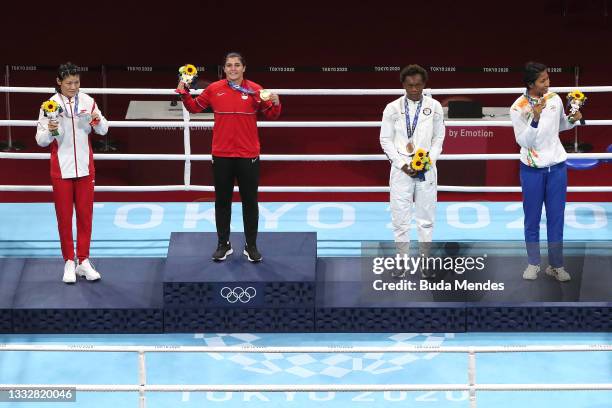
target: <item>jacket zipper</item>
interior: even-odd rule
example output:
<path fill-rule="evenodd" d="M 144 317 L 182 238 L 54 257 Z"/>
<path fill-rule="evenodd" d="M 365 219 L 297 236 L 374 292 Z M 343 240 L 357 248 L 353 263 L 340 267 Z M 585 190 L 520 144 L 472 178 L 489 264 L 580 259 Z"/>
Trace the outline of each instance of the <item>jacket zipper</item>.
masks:
<path fill-rule="evenodd" d="M 76 135 L 74 123 L 74 109 L 71 114 L 71 118 L 73 134 L 73 149 L 74 153 L 75 173 L 77 178 L 79 177 L 78 172 L 77 152 L 76 151 Z M 71 104 L 69 103 L 71 107 L 72 108 Z"/>

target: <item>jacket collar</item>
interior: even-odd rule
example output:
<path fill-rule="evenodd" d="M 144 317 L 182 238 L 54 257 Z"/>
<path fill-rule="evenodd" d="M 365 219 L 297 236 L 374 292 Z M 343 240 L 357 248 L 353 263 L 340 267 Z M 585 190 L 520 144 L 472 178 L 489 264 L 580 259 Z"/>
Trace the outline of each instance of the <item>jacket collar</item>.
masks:
<path fill-rule="evenodd" d="M 405 114 L 405 105 L 407 97 L 405 94 L 399 99 L 399 101 L 401 114 Z M 422 94 L 422 99 L 423 103 L 422 107 L 429 106 L 429 99 L 427 96 L 423 95 Z"/>

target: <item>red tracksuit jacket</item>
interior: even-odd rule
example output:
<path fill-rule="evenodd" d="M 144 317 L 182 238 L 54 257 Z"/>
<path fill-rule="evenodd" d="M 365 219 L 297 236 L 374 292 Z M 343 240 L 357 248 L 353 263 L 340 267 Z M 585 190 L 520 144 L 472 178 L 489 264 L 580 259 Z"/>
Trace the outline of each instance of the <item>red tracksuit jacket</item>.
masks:
<path fill-rule="evenodd" d="M 230 157 L 251 158 L 258 157 L 260 153 L 260 146 L 257 127 L 257 114 L 261 113 L 266 119 L 276 119 L 280 116 L 281 108 L 280 103 L 277 107 L 270 101 L 262 101 L 259 97 L 259 92 L 262 88 L 259 84 L 243 79 L 241 87 L 253 90 L 255 94 L 245 94 L 230 87 L 226 79 L 211 83 L 201 94 L 194 98 L 187 94 L 182 95 L 184 105 L 189 112 L 198 113 L 210 106 L 214 112 L 215 122 L 213 130 L 212 155 L 219 157 Z"/>

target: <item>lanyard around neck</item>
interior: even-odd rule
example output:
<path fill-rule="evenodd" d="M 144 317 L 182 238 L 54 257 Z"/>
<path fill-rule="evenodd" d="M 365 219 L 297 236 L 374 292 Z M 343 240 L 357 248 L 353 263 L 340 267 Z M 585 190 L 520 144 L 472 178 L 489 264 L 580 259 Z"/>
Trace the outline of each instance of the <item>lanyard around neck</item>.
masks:
<path fill-rule="evenodd" d="M 406 120 L 406 124 L 408 136 L 409 140 L 412 137 L 416 129 L 421 108 L 423 100 L 423 98 L 421 98 L 416 108 L 415 115 L 413 119 L 412 124 L 410 122 L 408 97 L 406 97 L 405 102 Z"/>
<path fill-rule="evenodd" d="M 240 85 L 236 84 L 229 80 L 227 80 L 228 85 L 233 89 L 237 91 L 241 92 L 245 94 L 255 94 L 256 92 L 248 88 L 243 87 Z"/>
<path fill-rule="evenodd" d="M 78 116 L 78 107 L 79 103 L 78 94 L 76 94 L 74 98 L 74 109 L 70 116 L 69 117 L 73 118 L 77 116 Z M 58 94 L 59 96 L 61 101 L 64 108 L 64 111 L 68 112 L 68 108 L 67 110 L 64 100 L 64 98 L 69 99 L 60 93 Z"/>

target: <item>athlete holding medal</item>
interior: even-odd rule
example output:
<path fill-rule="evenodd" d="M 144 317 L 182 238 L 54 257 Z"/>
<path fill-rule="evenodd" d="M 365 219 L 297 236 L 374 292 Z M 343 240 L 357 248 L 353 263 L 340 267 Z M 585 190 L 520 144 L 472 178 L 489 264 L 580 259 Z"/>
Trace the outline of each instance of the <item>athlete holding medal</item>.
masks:
<path fill-rule="evenodd" d="M 257 116 L 261 115 L 266 119 L 277 119 L 281 112 L 281 103 L 278 95 L 264 89 L 258 84 L 243 77 L 247 67 L 241 54 L 233 52 L 226 55 L 224 65 L 225 79 L 211 83 L 197 98 L 192 98 L 184 81 L 178 81 L 177 92 L 181 94 L 185 108 L 192 113 L 200 112 L 208 107 L 212 107 L 215 120 L 212 143 L 213 171 L 215 190 L 215 215 L 218 238 L 218 247 L 211 257 L 216 261 L 222 261 L 234 251 L 229 240 L 230 236 L 231 209 L 234 180 L 237 179 L 243 210 L 243 217 L 246 245 L 243 252 L 250 262 L 258 262 L 263 259 L 256 245 L 259 213 L 258 206 L 259 164 L 260 146 L 257 127 Z"/>
<path fill-rule="evenodd" d="M 404 96 L 388 104 L 383 113 L 382 124 L 380 132 L 380 143 L 391 164 L 390 183 L 390 201 L 393 231 L 397 249 L 400 254 L 408 254 L 410 239 L 411 220 L 414 214 L 418 234 L 420 253 L 428 254 L 432 238 L 437 198 L 437 172 L 435 164 L 441 153 L 445 134 L 444 117 L 441 104 L 432 98 L 422 94 L 428 77 L 427 71 L 418 65 L 409 65 L 400 71 L 400 80 L 406 92 Z M 416 177 L 417 173 L 411 165 L 412 155 L 420 149 L 429 153 L 430 169 L 424 173 L 423 179 Z M 421 269 L 422 277 L 434 277 L 433 271 Z M 393 277 L 403 277 L 406 271 L 394 271 Z"/>
<path fill-rule="evenodd" d="M 516 141 L 520 148 L 520 178 L 523 196 L 524 228 L 528 264 L 523 273 L 523 278 L 527 280 L 536 280 L 540 270 L 540 224 L 543 205 L 546 210 L 546 215 L 548 250 L 548 265 L 544 273 L 562 282 L 570 281 L 572 276 L 564 269 L 563 250 L 563 236 L 567 183 L 567 169 L 566 164 L 567 154 L 559 138 L 559 132 L 571 129 L 582 119 L 581 111 L 575 110 L 570 116 L 566 115 L 563 102 L 557 94 L 549 91 L 550 81 L 546 65 L 535 62 L 527 62 L 524 67 L 523 80 L 526 90 L 512 105 L 510 113 Z"/>

